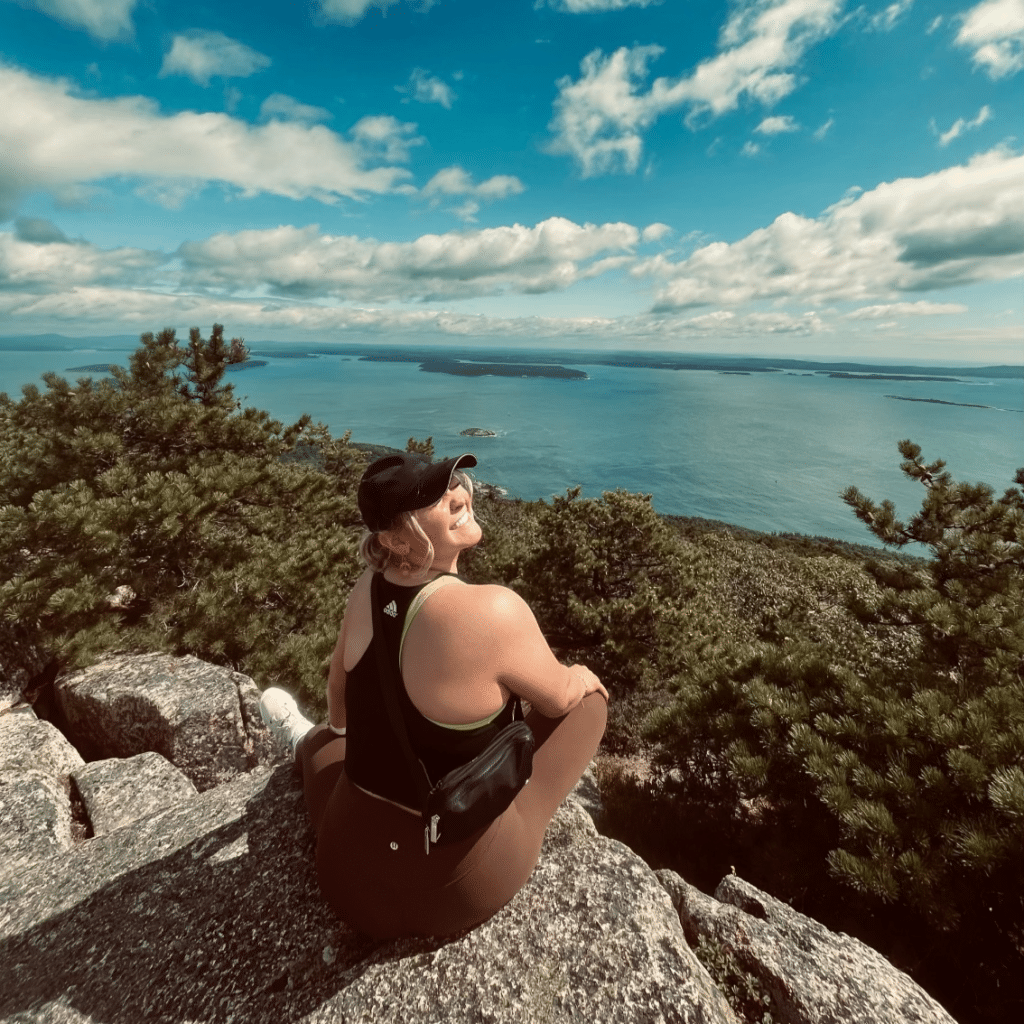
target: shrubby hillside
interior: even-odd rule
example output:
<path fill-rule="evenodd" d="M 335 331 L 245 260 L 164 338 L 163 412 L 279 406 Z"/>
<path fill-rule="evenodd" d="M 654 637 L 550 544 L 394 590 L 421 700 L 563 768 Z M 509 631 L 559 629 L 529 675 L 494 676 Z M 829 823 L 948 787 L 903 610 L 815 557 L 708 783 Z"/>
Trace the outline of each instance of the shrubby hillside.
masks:
<path fill-rule="evenodd" d="M 906 522 L 851 487 L 841 498 L 891 553 L 819 539 L 768 536 L 701 521 L 659 516 L 645 496 L 616 491 L 588 500 L 571 491 L 547 504 L 477 496 L 485 541 L 460 563 L 468 579 L 511 585 L 528 601 L 560 657 L 591 665 L 614 695 L 600 773 L 611 833 L 633 845 L 654 867 L 672 866 L 695 884 L 711 888 L 730 869 L 832 926 L 858 934 L 915 976 L 963 1021 L 1017 1021 L 1024 1007 L 1024 516 L 1024 469 L 999 498 L 989 486 L 957 483 L 909 441 L 902 441 L 903 470 L 922 484 L 922 508 Z M 326 670 L 349 587 L 360 571 L 355 487 L 368 455 L 305 418 L 288 427 L 238 403 L 223 371 L 248 353 L 216 325 L 209 338 L 144 335 L 127 371 L 71 384 L 54 374 L 0 406 L 0 632 L 41 650 L 47 678 L 113 650 L 190 653 L 298 692 L 313 715 L 323 711 Z M 622 769 L 625 764 L 650 766 L 648 776 Z M 410 449 L 432 453 L 432 443 L 410 441 Z"/>

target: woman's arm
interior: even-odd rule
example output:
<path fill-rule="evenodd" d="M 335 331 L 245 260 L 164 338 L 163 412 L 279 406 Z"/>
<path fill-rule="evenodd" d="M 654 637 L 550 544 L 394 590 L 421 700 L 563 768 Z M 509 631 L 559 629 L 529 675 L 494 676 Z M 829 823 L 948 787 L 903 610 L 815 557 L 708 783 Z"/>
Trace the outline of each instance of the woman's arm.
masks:
<path fill-rule="evenodd" d="M 328 724 L 336 729 L 345 728 L 347 718 L 345 700 L 346 672 L 344 666 L 344 655 L 347 617 L 347 613 L 341 627 L 336 645 L 330 663 L 326 692 L 328 709 Z"/>
<path fill-rule="evenodd" d="M 547 717 L 560 717 L 577 705 L 587 694 L 597 691 L 608 699 L 607 691 L 593 671 L 581 665 L 563 666 L 555 657 L 541 631 L 535 617 L 526 602 L 513 591 L 500 585 L 474 588 L 477 614 L 469 618 L 477 629 L 483 629 L 489 638 L 486 648 L 498 682 L 528 701 Z"/>

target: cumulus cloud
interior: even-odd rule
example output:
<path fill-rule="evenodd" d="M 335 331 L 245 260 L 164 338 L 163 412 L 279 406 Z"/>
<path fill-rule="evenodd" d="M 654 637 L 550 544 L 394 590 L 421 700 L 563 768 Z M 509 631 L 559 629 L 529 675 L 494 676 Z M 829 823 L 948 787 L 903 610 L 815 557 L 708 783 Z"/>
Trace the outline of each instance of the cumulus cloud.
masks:
<path fill-rule="evenodd" d="M 764 118 L 754 130 L 760 134 L 771 135 L 794 132 L 798 131 L 800 126 L 795 121 L 793 117 L 789 115 L 783 116 L 772 116 Z"/>
<path fill-rule="evenodd" d="M 314 225 L 217 234 L 201 242 L 184 243 L 178 252 L 183 268 L 183 285 L 193 289 L 208 288 L 307 299 L 329 297 L 354 301 L 437 300 L 507 293 L 539 293 L 560 290 L 631 260 L 641 233 L 634 227 L 624 223 L 578 225 L 563 218 L 551 218 L 531 228 L 520 224 L 440 235 L 428 234 L 409 242 L 383 242 L 351 236 L 323 235 Z"/>
<path fill-rule="evenodd" d="M 904 302 L 861 307 L 847 314 L 845 318 L 858 320 L 863 319 L 876 320 L 885 319 L 893 315 L 902 316 L 931 316 L 967 313 L 968 307 L 957 303 L 935 303 L 921 300 L 914 302 Z"/>
<path fill-rule="evenodd" d="M 966 120 L 962 118 L 956 120 L 952 126 L 945 132 L 939 135 L 939 144 L 944 147 L 951 141 L 957 138 L 966 130 L 970 130 L 979 127 L 992 118 L 991 109 L 985 104 L 973 120 Z"/>
<path fill-rule="evenodd" d="M 312 198 L 331 203 L 341 196 L 356 198 L 369 194 L 409 190 L 407 169 L 394 166 L 367 166 L 380 161 L 399 162 L 412 144 L 407 127 L 391 118 L 362 120 L 351 130 L 349 139 L 322 126 L 276 121 L 257 127 L 224 114 L 183 112 L 166 117 L 147 97 L 93 99 L 76 96 L 69 82 L 43 78 L 0 64 L 0 135 L 5 141 L 4 161 L 0 162 L 0 216 L 12 212 L 21 193 L 43 188 L 59 196 L 81 195 L 87 183 L 115 177 L 137 178 L 162 184 L 219 181 L 238 188 L 245 197 L 264 192 L 297 199 Z"/>
<path fill-rule="evenodd" d="M 268 120 L 273 118 L 304 123 L 312 123 L 332 119 L 334 114 L 324 108 L 312 105 L 304 104 L 290 96 L 279 93 L 274 93 L 267 97 L 260 106 L 260 119 Z"/>
<path fill-rule="evenodd" d="M 437 103 L 449 110 L 456 97 L 454 91 L 443 81 L 422 68 L 416 67 L 411 73 L 408 85 L 395 87 L 397 91 L 411 94 L 412 99 L 422 103 Z"/>
<path fill-rule="evenodd" d="M 15 221 L 15 237 L 18 241 L 40 244 L 46 244 L 56 242 L 65 243 L 69 241 L 63 231 L 50 221 L 44 218 L 24 217 L 18 217 Z"/>
<path fill-rule="evenodd" d="M 871 16 L 868 21 L 868 26 L 871 30 L 885 32 L 891 31 L 902 18 L 912 7 L 914 0 L 896 0 L 882 10 Z"/>
<path fill-rule="evenodd" d="M 96 38 L 104 40 L 112 39 L 122 34 L 130 34 L 133 29 L 131 14 L 138 0 L 20 0 L 26 6 L 31 6 L 71 27 L 85 29 Z"/>
<path fill-rule="evenodd" d="M 14 233 L 0 231 L 0 291 L 39 294 L 62 292 L 80 285 L 113 284 L 122 286 L 149 279 L 156 268 L 168 261 L 166 255 L 135 248 L 103 250 L 83 242 L 71 242 L 53 225 L 43 220 L 20 218 Z"/>
<path fill-rule="evenodd" d="M 321 0 L 320 9 L 323 16 L 326 20 L 348 25 L 354 24 L 360 20 L 372 6 L 379 8 L 385 16 L 389 8 L 397 4 L 400 0 Z"/>
<path fill-rule="evenodd" d="M 662 55 L 663 48 L 654 44 L 623 47 L 606 57 L 600 49 L 590 52 L 581 63 L 579 80 L 564 77 L 557 82 L 559 90 L 549 128 L 554 136 L 548 151 L 574 156 L 584 177 L 617 170 L 636 171 L 642 151 L 642 135 L 663 113 L 688 106 L 687 124 L 692 128 L 702 115 L 713 118 L 735 109 L 743 98 L 769 106 L 793 91 L 799 83 L 793 71 L 809 48 L 838 29 L 843 0 L 749 0 L 736 6 L 720 33 L 718 54 L 700 63 L 689 75 L 676 79 L 658 78 L 643 92 L 649 63 Z"/>
<path fill-rule="evenodd" d="M 457 164 L 436 173 L 423 188 L 422 195 L 430 200 L 432 206 L 436 206 L 446 197 L 465 197 L 465 203 L 453 211 L 465 220 L 472 221 L 479 210 L 479 201 L 491 201 L 522 193 L 525 187 L 517 176 L 497 175 L 477 184 L 473 183 L 472 177 Z"/>
<path fill-rule="evenodd" d="M 404 162 L 408 160 L 411 148 L 422 144 L 426 140 L 416 135 L 416 123 L 402 122 L 390 115 L 363 116 L 350 130 L 351 137 L 358 142 L 364 151 L 388 162 Z"/>
<path fill-rule="evenodd" d="M 654 222 L 644 228 L 641 233 L 641 237 L 644 242 L 656 242 L 672 233 L 672 228 L 668 225 L 658 222 Z"/>
<path fill-rule="evenodd" d="M 165 56 L 159 75 L 163 77 L 171 75 L 182 75 L 188 77 L 201 86 L 208 86 L 212 77 L 248 77 L 271 66 L 271 59 L 246 45 L 219 32 L 203 30 L 193 30 L 174 37 L 171 48 Z"/>
<path fill-rule="evenodd" d="M 761 148 L 759 144 L 751 140 L 747 140 L 741 150 L 741 155 L 749 157 L 753 157 L 759 153 Z"/>
<path fill-rule="evenodd" d="M 665 281 L 655 300 L 656 311 L 707 305 L 734 305 L 757 300 L 860 301 L 1011 278 L 1024 274 L 1024 157 L 998 149 L 930 175 L 887 182 L 867 192 L 852 192 L 813 220 L 787 211 L 769 225 L 734 243 L 714 242 L 676 263 L 661 255 L 640 262 L 630 272 Z"/>
<path fill-rule="evenodd" d="M 660 4 L 663 0 L 536 0 L 535 9 L 546 6 L 563 13 L 578 14 L 614 10 L 621 10 L 631 7 L 638 7 L 645 8 L 649 6 Z"/>
<path fill-rule="evenodd" d="M 955 40 L 955 44 L 972 50 L 972 62 L 975 68 L 983 68 L 992 80 L 1016 74 L 1024 68 L 1024 0 L 983 0 L 983 2 L 967 11 Z"/>

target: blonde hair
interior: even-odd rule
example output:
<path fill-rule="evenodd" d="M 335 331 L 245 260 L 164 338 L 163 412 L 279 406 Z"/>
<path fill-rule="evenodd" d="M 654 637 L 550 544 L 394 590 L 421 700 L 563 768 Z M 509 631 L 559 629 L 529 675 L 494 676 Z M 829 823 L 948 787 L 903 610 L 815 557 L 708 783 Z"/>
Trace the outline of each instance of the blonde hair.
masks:
<path fill-rule="evenodd" d="M 431 570 L 435 554 L 433 546 L 419 522 L 414 511 L 407 511 L 399 514 L 385 530 L 379 531 L 364 530 L 359 545 L 359 554 L 364 563 L 375 572 L 382 572 L 389 567 L 411 569 L 410 578 L 418 581 L 424 579 Z M 381 538 L 381 533 L 400 533 L 408 529 L 418 541 L 424 552 L 419 566 L 413 565 L 406 556 L 399 555 L 384 544 Z M 456 470 L 452 476 L 467 490 L 471 504 L 474 492 L 472 478 L 461 470 Z M 437 503 L 444 499 L 443 494 Z"/>

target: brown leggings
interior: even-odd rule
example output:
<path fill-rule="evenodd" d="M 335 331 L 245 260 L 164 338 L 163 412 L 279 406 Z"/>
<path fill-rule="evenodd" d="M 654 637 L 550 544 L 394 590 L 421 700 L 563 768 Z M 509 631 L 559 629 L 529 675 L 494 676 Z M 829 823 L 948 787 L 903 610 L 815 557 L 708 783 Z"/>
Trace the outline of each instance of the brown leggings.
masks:
<path fill-rule="evenodd" d="M 528 880 L 538 859 L 546 827 L 560 803 L 575 786 L 595 754 L 606 725 L 607 705 L 604 696 L 594 692 L 562 718 L 546 718 L 533 709 L 527 717 L 536 741 L 532 779 L 503 814 L 484 829 L 459 844 L 432 847 L 426 855 L 421 817 L 367 794 L 350 783 L 344 772 L 343 743 L 324 725 L 316 726 L 301 742 L 297 756 L 302 768 L 307 806 L 317 835 L 316 867 L 322 893 L 339 917 L 354 930 L 380 939 L 412 935 L 448 935 L 484 922 L 506 904 Z"/>

